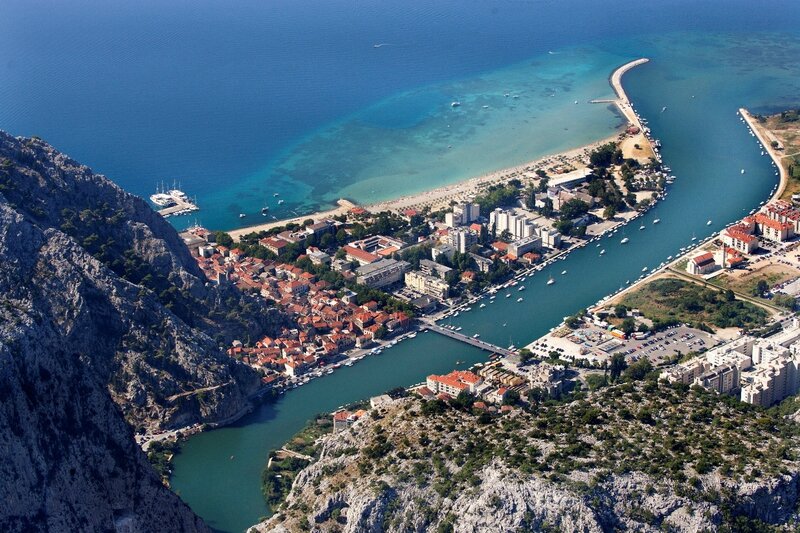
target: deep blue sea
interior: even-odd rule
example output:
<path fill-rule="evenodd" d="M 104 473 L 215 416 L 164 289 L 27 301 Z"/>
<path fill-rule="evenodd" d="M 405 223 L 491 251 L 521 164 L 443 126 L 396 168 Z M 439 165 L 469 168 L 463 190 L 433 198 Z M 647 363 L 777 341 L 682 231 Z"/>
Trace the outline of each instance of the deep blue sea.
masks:
<path fill-rule="evenodd" d="M 743 35 L 757 31 L 795 31 L 799 2 L 702 2 L 670 0 L 648 3 L 621 1 L 430 1 L 372 2 L 349 0 L 268 1 L 58 1 L 4 0 L 0 24 L 0 128 L 18 135 L 38 135 L 137 194 L 148 197 L 159 183 L 179 183 L 201 206 L 200 213 L 172 220 L 179 227 L 195 221 L 218 229 L 261 222 L 260 207 L 270 205 L 272 216 L 287 217 L 328 206 L 341 197 L 370 202 L 449 183 L 588 142 L 613 131 L 619 119 L 609 110 L 585 101 L 611 94 L 604 78 L 616 64 L 646 52 L 660 60 L 687 43 L 667 38 L 684 31 L 696 36 L 714 32 Z M 659 44 L 644 43 L 654 36 L 668 37 Z M 455 112 L 448 104 L 457 99 L 465 104 Z M 502 96 L 507 92 L 520 96 L 512 101 Z M 278 207 L 275 191 L 286 201 Z"/>
<path fill-rule="evenodd" d="M 800 105 L 800 3 L 795 0 L 731 1 L 661 0 L 654 2 L 567 0 L 514 1 L 510 0 L 369 2 L 363 0 L 216 2 L 3 1 L 0 16 L 0 128 L 19 135 L 38 135 L 137 194 L 149 196 L 160 181 L 178 181 L 202 206 L 196 218 L 207 227 L 230 228 L 262 221 L 259 211 L 266 201 L 277 216 L 291 216 L 329 205 L 344 196 L 364 203 L 435 187 L 606 137 L 621 123 L 613 110 L 586 101 L 612 95 L 606 78 L 616 66 L 642 55 L 653 61 L 626 74 L 624 82 L 631 99 L 663 144 L 664 159 L 678 177 L 667 199 L 645 218 L 646 231 L 629 231 L 630 243 L 622 247 L 616 238 L 604 240 L 605 256 L 590 245 L 551 269 L 558 283 L 546 286 L 547 271 L 527 281 L 524 303 L 504 298 L 458 318 L 465 331 L 502 345 L 529 343 L 568 315 L 597 301 L 689 244 L 692 235 L 702 238 L 737 219 L 768 197 L 777 180 L 769 161 L 734 113 L 741 105 L 759 113 Z M 215 530 L 239 532 L 269 512 L 260 493 L 260 474 L 269 451 L 280 446 L 313 414 L 454 368 L 457 360 L 473 363 L 486 355 L 430 333 L 295 390 L 232 426 L 191 438 L 176 459 L 172 486 Z M 172 219 L 178 227 L 195 221 L 194 216 Z M 287 201 L 281 208 L 275 204 L 274 191 Z"/>

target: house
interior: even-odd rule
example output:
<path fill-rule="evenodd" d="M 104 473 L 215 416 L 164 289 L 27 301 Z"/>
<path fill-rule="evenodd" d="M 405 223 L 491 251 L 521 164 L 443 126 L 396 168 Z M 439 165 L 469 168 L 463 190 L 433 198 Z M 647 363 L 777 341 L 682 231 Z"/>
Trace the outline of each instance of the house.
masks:
<path fill-rule="evenodd" d="M 725 245 L 739 252 L 749 254 L 756 250 L 760 247 L 759 240 L 745 224 L 737 224 L 726 229 L 721 236 Z"/>
<path fill-rule="evenodd" d="M 271 252 L 276 255 L 280 255 L 284 249 L 289 243 L 282 239 L 274 237 L 269 237 L 258 240 L 259 244 L 265 247 Z"/>
<path fill-rule="evenodd" d="M 502 404 L 508 394 L 508 389 L 504 387 L 500 387 L 489 392 L 486 396 L 486 400 L 492 403 L 497 404 Z"/>
<path fill-rule="evenodd" d="M 349 261 L 355 261 L 362 265 L 367 265 L 379 261 L 381 258 L 377 255 L 371 253 L 359 248 L 350 245 L 346 245 L 342 248 L 346 255 L 346 259 Z"/>
<path fill-rule="evenodd" d="M 469 371 L 453 371 L 445 375 L 428 375 L 426 382 L 426 387 L 436 394 L 443 393 L 453 397 L 457 396 L 462 392 L 475 393 L 476 389 L 483 381 L 481 377 Z"/>
<path fill-rule="evenodd" d="M 367 412 L 363 410 L 352 412 L 345 410 L 334 412 L 333 417 L 333 433 L 337 433 L 344 430 L 348 429 Z"/>
<path fill-rule="evenodd" d="M 704 275 L 714 271 L 718 268 L 714 260 L 714 255 L 709 252 L 705 252 L 690 259 L 687 264 L 686 269 L 689 274 L 696 275 Z"/>
<path fill-rule="evenodd" d="M 793 237 L 795 233 L 795 225 L 791 222 L 783 222 L 760 212 L 755 214 L 752 218 L 755 224 L 757 233 L 761 235 L 766 239 L 775 242 L 781 243 L 786 241 Z"/>

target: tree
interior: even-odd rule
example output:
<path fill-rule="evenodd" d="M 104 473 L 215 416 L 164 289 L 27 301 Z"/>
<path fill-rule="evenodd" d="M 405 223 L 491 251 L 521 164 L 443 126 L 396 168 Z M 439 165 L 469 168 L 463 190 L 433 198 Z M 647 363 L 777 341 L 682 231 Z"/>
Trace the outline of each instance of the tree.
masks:
<path fill-rule="evenodd" d="M 643 358 L 629 366 L 623 373 L 623 379 L 626 381 L 642 381 L 653 369 L 652 365 L 647 358 Z"/>
<path fill-rule="evenodd" d="M 336 241 L 334 236 L 329 233 L 325 233 L 320 239 L 319 244 L 321 248 L 326 249 L 332 248 Z"/>
<path fill-rule="evenodd" d="M 374 337 L 379 340 L 385 338 L 388 333 L 388 331 L 384 326 L 380 326 L 375 332 Z"/>
<path fill-rule="evenodd" d="M 609 219 L 613 219 L 616 214 L 617 214 L 617 210 L 615 206 L 613 205 L 607 205 L 604 210 L 603 215 L 604 218 Z"/>
<path fill-rule="evenodd" d="M 614 310 L 615 316 L 619 318 L 623 318 L 627 316 L 627 308 L 625 305 L 619 304 L 615 306 Z"/>
<path fill-rule="evenodd" d="M 765 294 L 769 290 L 769 286 L 766 280 L 760 279 L 757 284 L 753 290 L 753 294 L 757 296 L 761 296 Z"/>
<path fill-rule="evenodd" d="M 509 390 L 506 394 L 505 398 L 503 400 L 503 405 L 514 405 L 518 403 L 520 399 L 519 391 L 514 390 Z"/>
<path fill-rule="evenodd" d="M 533 354 L 532 353 L 529 349 L 525 348 L 524 348 L 519 351 L 519 354 L 520 360 L 523 365 L 527 363 L 533 358 Z"/>
<path fill-rule="evenodd" d="M 628 367 L 627 363 L 625 359 L 625 355 L 621 353 L 617 353 L 612 356 L 611 361 L 609 365 L 609 374 L 612 382 L 617 381 L 621 374 Z"/>
<path fill-rule="evenodd" d="M 585 202 L 576 198 L 566 201 L 561 207 L 560 210 L 562 220 L 571 220 L 579 217 L 587 213 L 589 209 L 589 205 Z"/>
<path fill-rule="evenodd" d="M 215 237 L 215 242 L 220 245 L 230 248 L 234 242 L 232 237 L 227 233 L 222 231 L 218 231 L 214 233 Z"/>
<path fill-rule="evenodd" d="M 620 328 L 626 335 L 632 334 L 636 329 L 636 323 L 634 319 L 630 317 L 626 317 L 623 321 Z"/>

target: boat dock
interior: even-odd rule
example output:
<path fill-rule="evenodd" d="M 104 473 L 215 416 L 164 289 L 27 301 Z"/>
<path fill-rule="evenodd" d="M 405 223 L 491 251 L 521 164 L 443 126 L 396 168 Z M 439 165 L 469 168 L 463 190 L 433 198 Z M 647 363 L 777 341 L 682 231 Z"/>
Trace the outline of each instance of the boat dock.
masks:
<path fill-rule="evenodd" d="M 168 191 L 162 184 L 161 190 L 157 189 L 156 193 L 150 196 L 150 201 L 157 206 L 161 208 L 157 212 L 163 217 L 167 217 L 186 214 L 200 209 L 182 190 L 175 187 Z"/>
<path fill-rule="evenodd" d="M 199 210 L 198 206 L 187 199 L 173 196 L 173 199 L 176 204 L 165 208 L 158 211 L 159 214 L 165 218 L 170 216 L 187 213 Z"/>
<path fill-rule="evenodd" d="M 422 330 L 428 329 L 443 335 L 486 351 L 506 356 L 516 355 L 515 351 L 500 347 L 479 339 L 472 337 L 463 334 L 443 327 L 438 325 L 426 322 L 421 327 Z"/>

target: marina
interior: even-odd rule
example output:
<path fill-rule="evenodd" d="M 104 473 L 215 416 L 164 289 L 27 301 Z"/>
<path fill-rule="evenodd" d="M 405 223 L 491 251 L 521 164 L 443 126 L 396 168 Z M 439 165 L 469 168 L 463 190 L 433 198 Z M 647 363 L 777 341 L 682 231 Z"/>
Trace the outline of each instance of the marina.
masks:
<path fill-rule="evenodd" d="M 161 188 L 156 190 L 158 191 L 150 196 L 150 201 L 155 205 L 160 208 L 157 212 L 165 218 L 187 214 L 200 210 L 196 202 L 189 198 L 186 193 L 181 190 L 174 185 L 172 189 L 166 190 L 162 184 Z"/>

